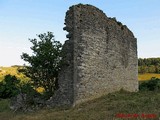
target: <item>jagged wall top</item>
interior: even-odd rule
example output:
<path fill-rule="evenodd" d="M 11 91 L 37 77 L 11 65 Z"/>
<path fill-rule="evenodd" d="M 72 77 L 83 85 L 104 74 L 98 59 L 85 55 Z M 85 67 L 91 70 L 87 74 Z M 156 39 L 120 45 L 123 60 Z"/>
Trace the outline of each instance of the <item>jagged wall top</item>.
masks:
<path fill-rule="evenodd" d="M 98 8 L 97 8 L 94 6 L 88 4 L 84 5 L 86 4 L 79 4 L 71 6 L 67 12 L 66 11 L 66 16 L 65 23 L 63 24 L 68 24 L 68 27 L 64 27 L 64 31 L 65 30 L 69 32 L 74 29 L 69 27 L 74 27 L 70 24 L 74 24 L 70 22 L 74 21 L 66 18 L 74 16 L 74 19 L 79 18 L 79 22 L 84 25 L 83 26 L 81 29 L 84 29 L 88 27 L 86 26 L 91 26 L 89 21 L 87 20 L 94 20 L 91 22 L 94 23 L 93 21 L 97 21 L 96 22 L 95 26 L 94 24 L 92 24 L 93 29 L 95 27 L 95 28 L 97 27 L 98 29 L 106 27 L 106 24 L 113 26 L 116 25 L 116 27 L 118 27 L 125 32 L 127 32 L 127 34 L 129 34 L 134 37 L 133 33 L 129 30 L 127 26 L 122 24 L 121 22 L 117 21 L 116 17 L 110 18 L 112 17 L 107 17 L 107 16 L 103 11 Z M 84 19 L 87 18 L 86 16 L 90 17 L 90 19 Z M 70 38 L 69 34 L 67 37 L 68 38 Z M 74 11 L 76 10 L 76 12 L 72 12 Z M 71 12 L 72 14 L 72 15 L 70 14 Z M 78 25 L 77 26 L 79 29 Z M 83 18 L 83 22 L 82 20 Z M 67 20 L 69 21 L 66 21 Z"/>

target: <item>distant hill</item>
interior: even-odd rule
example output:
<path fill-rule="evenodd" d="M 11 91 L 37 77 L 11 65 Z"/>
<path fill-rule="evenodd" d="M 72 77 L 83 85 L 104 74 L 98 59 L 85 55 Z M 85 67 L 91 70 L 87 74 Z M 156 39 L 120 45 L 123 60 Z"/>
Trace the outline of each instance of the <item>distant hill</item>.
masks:
<path fill-rule="evenodd" d="M 21 65 L 13 65 L 10 67 L 24 67 Z"/>
<path fill-rule="evenodd" d="M 22 67 L 23 66 L 15 65 L 11 67 L 0 67 L 0 81 L 2 81 L 3 80 L 5 75 L 10 74 L 10 75 L 14 75 L 19 79 L 23 81 L 27 81 L 30 79 L 28 78 L 24 75 L 23 74 L 18 72 L 18 68 Z"/>

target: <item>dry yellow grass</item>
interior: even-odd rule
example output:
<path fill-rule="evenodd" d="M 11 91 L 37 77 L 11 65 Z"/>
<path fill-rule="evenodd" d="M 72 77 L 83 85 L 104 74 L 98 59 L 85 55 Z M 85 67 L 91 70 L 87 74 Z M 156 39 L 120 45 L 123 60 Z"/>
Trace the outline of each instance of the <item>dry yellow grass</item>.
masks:
<path fill-rule="evenodd" d="M 28 78 L 23 74 L 18 72 L 18 67 L 0 67 L 0 80 L 1 82 L 4 78 L 4 76 L 8 75 L 6 74 L 14 75 L 19 79 L 23 81 L 23 82 L 27 81 L 26 82 L 30 79 Z"/>
<path fill-rule="evenodd" d="M 160 74 L 150 73 L 147 73 L 143 74 L 139 74 L 138 77 L 139 82 L 140 81 L 149 80 L 153 77 L 160 78 Z"/>

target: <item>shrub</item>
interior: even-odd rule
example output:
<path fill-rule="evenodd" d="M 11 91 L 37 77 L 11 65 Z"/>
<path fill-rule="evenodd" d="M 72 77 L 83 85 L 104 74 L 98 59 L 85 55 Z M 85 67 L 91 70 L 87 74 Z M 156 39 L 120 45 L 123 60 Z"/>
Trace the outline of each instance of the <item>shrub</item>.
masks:
<path fill-rule="evenodd" d="M 141 91 L 147 90 L 151 91 L 160 90 L 160 79 L 153 77 L 152 76 L 151 80 L 147 81 L 144 82 L 139 85 L 139 90 L 143 90 Z"/>
<path fill-rule="evenodd" d="M 19 85 L 19 93 L 26 94 L 32 96 L 37 93 L 36 91 L 31 84 L 32 83 L 27 82 L 29 83 L 23 83 Z"/>
<path fill-rule="evenodd" d="M 29 82 L 27 83 L 23 82 L 25 83 L 20 83 L 20 80 L 16 78 L 18 77 L 14 76 L 13 76 L 9 74 L 8 76 L 7 74 L 2 82 L 0 82 L 0 98 L 4 98 L 3 99 L 14 97 L 20 93 L 25 94 L 31 95 L 36 93 L 36 89 L 35 91 L 34 89 Z"/>
<path fill-rule="evenodd" d="M 4 79 L 4 81 L 0 82 L 0 98 L 7 99 L 5 98 L 10 98 L 16 96 L 19 92 L 18 84 L 20 83 L 20 79 L 19 81 L 15 76 L 10 75 L 6 75 Z"/>

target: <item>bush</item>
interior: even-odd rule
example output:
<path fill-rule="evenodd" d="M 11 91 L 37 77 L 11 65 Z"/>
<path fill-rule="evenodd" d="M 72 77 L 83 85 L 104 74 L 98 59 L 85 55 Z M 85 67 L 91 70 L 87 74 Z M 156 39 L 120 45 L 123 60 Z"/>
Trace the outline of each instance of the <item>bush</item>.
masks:
<path fill-rule="evenodd" d="M 30 94 L 30 95 L 34 93 L 35 91 L 31 85 L 30 83 L 24 83 L 20 84 L 20 85 L 19 89 L 20 93 L 25 94 Z"/>
<path fill-rule="evenodd" d="M 2 82 L 0 82 L 0 98 L 4 98 L 3 99 L 14 97 L 20 93 L 25 94 L 32 95 L 37 93 L 31 85 L 31 83 L 27 82 L 29 83 L 20 83 L 20 82 L 19 78 L 18 80 L 16 76 L 8 75 L 7 74 Z"/>
<path fill-rule="evenodd" d="M 160 79 L 153 77 L 152 76 L 151 80 L 147 81 L 144 82 L 139 85 L 139 90 L 143 91 L 146 90 L 152 91 L 159 90 L 160 90 Z"/>
<path fill-rule="evenodd" d="M 10 98 L 16 96 L 19 92 L 18 84 L 20 83 L 20 79 L 19 81 L 15 76 L 10 75 L 6 75 L 3 81 L 1 82 L 0 83 L 0 98 L 7 99 L 5 98 Z"/>

